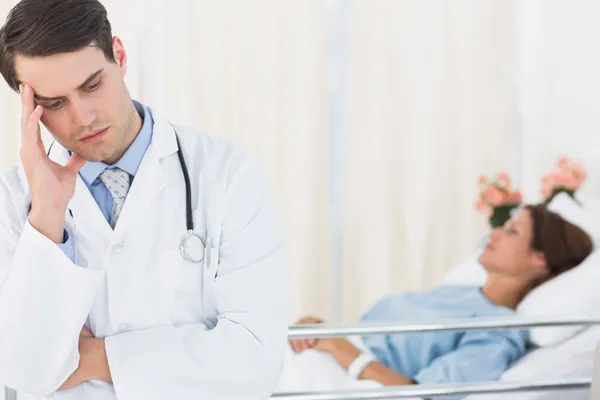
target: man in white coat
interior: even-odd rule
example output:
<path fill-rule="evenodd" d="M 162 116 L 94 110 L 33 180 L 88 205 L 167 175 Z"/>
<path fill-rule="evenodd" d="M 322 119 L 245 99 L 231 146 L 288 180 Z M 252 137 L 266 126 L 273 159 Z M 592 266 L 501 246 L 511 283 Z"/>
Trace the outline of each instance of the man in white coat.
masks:
<path fill-rule="evenodd" d="M 105 8 L 96 0 L 23 0 L 13 8 L 0 32 L 0 71 L 10 87 L 21 95 L 22 107 L 22 139 L 21 162 L 0 179 L 0 384 L 40 398 L 113 400 L 188 399 L 267 399 L 279 380 L 287 338 L 287 287 L 282 234 L 264 176 L 253 156 L 232 144 L 174 125 L 157 112 L 131 98 L 123 79 L 127 69 L 127 56 L 120 38 L 113 37 Z M 207 250 L 199 263 L 188 261 L 179 246 L 189 233 L 190 222 Z M 39 135 L 42 122 L 56 140 L 47 152 Z"/>

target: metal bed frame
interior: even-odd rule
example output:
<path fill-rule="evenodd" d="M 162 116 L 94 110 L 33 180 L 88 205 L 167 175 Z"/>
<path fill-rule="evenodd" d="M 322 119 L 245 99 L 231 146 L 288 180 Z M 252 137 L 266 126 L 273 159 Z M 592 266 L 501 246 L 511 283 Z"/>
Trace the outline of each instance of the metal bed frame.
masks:
<path fill-rule="evenodd" d="M 289 329 L 288 339 L 341 337 L 355 335 L 428 332 L 435 331 L 457 331 L 486 330 L 510 328 L 523 328 L 567 326 L 588 326 L 600 324 L 600 318 L 553 317 L 528 318 L 520 317 L 494 317 L 492 318 L 465 318 L 422 320 L 417 323 L 390 322 L 376 323 L 365 323 L 348 325 L 312 324 L 292 325 Z M 493 382 L 403 386 L 390 386 L 374 389 L 337 391 L 274 393 L 270 398 L 290 400 L 323 400 L 394 399 L 417 397 L 426 397 L 431 398 L 441 396 L 498 393 L 529 392 L 533 391 L 589 389 L 591 385 L 591 378 L 570 379 L 523 382 Z M 17 400 L 17 393 L 5 387 L 5 400 Z"/>
<path fill-rule="evenodd" d="M 588 326 L 600 324 L 599 318 L 552 317 L 529 318 L 519 317 L 494 317 L 492 318 L 465 318 L 425 320 L 414 323 L 391 322 L 383 323 L 367 323 L 348 325 L 311 324 L 290 326 L 289 339 L 341 337 L 356 335 L 429 332 L 434 331 L 461 331 L 512 328 L 552 327 L 561 326 Z M 501 393 L 519 393 L 537 391 L 590 389 L 592 378 L 572 378 L 556 380 L 513 382 L 494 382 L 401 386 L 388 386 L 375 389 L 365 389 L 313 392 L 283 392 L 273 394 L 271 398 L 290 400 L 321 400 L 396 399 L 420 397 L 433 398 L 441 396 Z"/>

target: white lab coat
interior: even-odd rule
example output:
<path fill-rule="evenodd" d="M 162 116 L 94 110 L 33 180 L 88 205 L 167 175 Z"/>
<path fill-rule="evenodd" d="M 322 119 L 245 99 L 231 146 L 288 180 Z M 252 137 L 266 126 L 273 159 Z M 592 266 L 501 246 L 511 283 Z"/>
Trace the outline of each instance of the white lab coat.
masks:
<path fill-rule="evenodd" d="M 209 271 L 203 271 L 202 265 L 183 261 L 179 247 L 186 234 L 185 185 L 178 158 L 175 132 L 167 120 L 154 113 L 155 123 L 153 139 L 136 174 L 114 233 L 81 178 L 77 178 L 75 194 L 69 204 L 74 221 L 66 214 L 67 231 L 75 238 L 77 260 L 74 265 L 56 245 L 28 224 L 27 213 L 30 197 L 26 178 L 21 167 L 14 167 L 0 181 L 0 384 L 40 397 L 65 400 L 236 399 L 265 399 L 274 390 L 281 372 L 287 336 L 287 274 L 285 270 L 282 234 L 265 180 L 255 160 L 243 150 L 223 141 L 177 127 L 177 134 L 183 149 L 191 181 L 195 231 L 205 240 L 208 225 L 212 231 L 217 251 Z M 85 322 L 96 337 L 104 337 L 113 384 L 91 380 L 73 389 L 55 391 L 79 365 L 78 339 Z M 56 142 L 50 153 L 50 158 L 64 165 L 68 152 Z"/>

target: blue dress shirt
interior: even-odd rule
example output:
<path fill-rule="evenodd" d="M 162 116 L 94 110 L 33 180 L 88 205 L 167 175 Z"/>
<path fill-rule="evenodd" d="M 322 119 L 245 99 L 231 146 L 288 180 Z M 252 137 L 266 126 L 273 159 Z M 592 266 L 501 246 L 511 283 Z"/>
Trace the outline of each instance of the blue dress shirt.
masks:
<path fill-rule="evenodd" d="M 102 212 L 107 221 L 110 221 L 112 210 L 114 200 L 110 192 L 99 178 L 100 174 L 107 168 L 119 168 L 125 171 L 130 175 L 130 179 L 134 178 L 144 155 L 150 145 L 153 133 L 154 122 L 150 111 L 139 102 L 134 101 L 135 108 L 143 120 L 142 127 L 140 131 L 130 146 L 119 160 L 113 165 L 108 165 L 101 161 L 95 162 L 89 161 L 84 164 L 79 173 Z M 65 242 L 59 245 L 65 254 L 74 262 L 74 250 L 71 238 L 67 233 Z"/>

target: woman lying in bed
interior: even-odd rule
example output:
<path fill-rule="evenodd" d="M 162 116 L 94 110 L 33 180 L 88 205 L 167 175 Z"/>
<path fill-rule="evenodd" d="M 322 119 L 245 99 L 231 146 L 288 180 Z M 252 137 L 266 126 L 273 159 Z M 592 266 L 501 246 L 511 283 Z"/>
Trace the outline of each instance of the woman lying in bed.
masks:
<path fill-rule="evenodd" d="M 457 286 L 445 286 L 425 292 L 395 294 L 382 299 L 363 316 L 362 321 L 390 321 L 456 317 L 489 317 L 514 315 L 516 306 L 535 287 L 581 263 L 593 250 L 592 240 L 584 231 L 541 205 L 525 207 L 518 215 L 491 233 L 489 243 L 478 260 L 487 272 L 487 279 L 483 287 Z M 486 331 L 450 332 L 443 331 L 411 334 L 370 335 L 361 338 L 374 357 L 374 361 L 366 362 L 362 369 L 356 362 L 351 369 L 359 379 L 373 380 L 385 385 L 431 384 L 497 380 L 506 368 L 525 354 L 528 331 L 513 328 Z M 362 352 L 347 339 L 327 339 L 303 339 L 290 341 L 291 348 L 297 353 L 313 348 L 330 354 L 346 371 Z M 318 318 L 304 317 L 297 323 L 323 323 Z"/>

